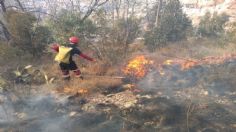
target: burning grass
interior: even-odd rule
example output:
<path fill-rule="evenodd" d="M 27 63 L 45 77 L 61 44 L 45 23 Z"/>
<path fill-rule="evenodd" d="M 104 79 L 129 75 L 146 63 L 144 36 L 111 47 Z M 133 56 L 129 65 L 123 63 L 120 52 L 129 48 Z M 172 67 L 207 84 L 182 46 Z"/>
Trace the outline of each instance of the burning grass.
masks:
<path fill-rule="evenodd" d="M 147 67 L 148 65 L 152 65 L 153 63 L 153 61 L 146 58 L 142 55 L 141 55 L 139 56 L 138 56 L 129 61 L 127 65 L 123 70 L 123 71 L 126 75 L 133 76 L 139 78 L 141 78 L 145 76 L 147 72 Z"/>

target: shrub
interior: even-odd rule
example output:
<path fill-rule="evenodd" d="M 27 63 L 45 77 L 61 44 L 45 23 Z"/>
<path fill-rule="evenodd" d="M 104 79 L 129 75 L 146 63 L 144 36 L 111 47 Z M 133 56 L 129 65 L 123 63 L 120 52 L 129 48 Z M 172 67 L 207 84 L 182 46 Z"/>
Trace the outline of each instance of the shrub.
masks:
<path fill-rule="evenodd" d="M 15 60 L 16 57 L 17 59 L 18 55 L 19 55 L 23 52 L 22 51 L 9 45 L 7 42 L 0 41 L 0 65 L 3 65 L 9 63 L 10 60 Z"/>
<path fill-rule="evenodd" d="M 12 36 L 11 41 L 11 45 L 14 46 L 15 46 L 24 51 L 27 52 L 31 53 L 34 57 L 35 56 L 39 57 L 47 45 L 52 39 L 51 34 L 48 28 L 47 27 L 36 24 L 36 17 L 29 13 L 18 12 L 13 10 L 9 10 L 11 11 L 7 11 L 6 16 L 8 24 L 7 24 L 9 31 L 10 32 Z"/>
<path fill-rule="evenodd" d="M 228 16 L 225 14 L 217 15 L 219 14 L 215 13 L 212 15 L 208 12 L 201 18 L 198 29 L 198 35 L 202 37 L 212 37 L 216 38 L 223 35 L 225 32 L 225 25 L 227 21 L 228 23 Z"/>
<path fill-rule="evenodd" d="M 57 21 L 50 19 L 47 22 L 48 25 L 53 32 L 54 36 L 53 36 L 56 41 L 61 44 L 65 44 L 68 43 L 68 38 L 75 35 L 76 36 L 80 37 L 80 45 L 83 46 L 87 46 L 84 42 L 84 37 L 86 37 L 90 38 L 96 31 L 96 27 L 94 23 L 91 20 L 87 19 L 82 23 L 81 21 L 80 14 L 81 13 L 66 11 L 68 10 L 61 10 L 56 17 L 57 19 Z"/>
<path fill-rule="evenodd" d="M 173 42 L 174 41 L 178 41 L 183 39 L 187 36 L 188 30 L 189 29 L 191 28 L 191 21 L 187 18 L 186 14 L 183 13 L 181 5 L 179 1 L 177 0 L 172 0 L 163 5 L 163 8 L 161 9 L 160 20 L 158 21 L 158 25 L 150 30 L 151 31 L 146 32 L 145 37 L 145 44 L 147 45 L 148 49 L 152 50 L 152 51 L 169 41 Z M 156 9 L 157 8 L 153 9 L 156 10 Z"/>
<path fill-rule="evenodd" d="M 235 43 L 236 41 L 236 22 L 232 22 L 234 23 L 230 23 L 227 27 L 226 34 L 228 38 L 229 41 Z"/>

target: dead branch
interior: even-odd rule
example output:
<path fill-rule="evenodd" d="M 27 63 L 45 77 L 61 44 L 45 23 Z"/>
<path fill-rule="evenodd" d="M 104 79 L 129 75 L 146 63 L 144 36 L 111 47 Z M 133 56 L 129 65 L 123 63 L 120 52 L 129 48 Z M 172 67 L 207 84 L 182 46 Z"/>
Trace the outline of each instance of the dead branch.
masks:
<path fill-rule="evenodd" d="M 100 0 L 95 0 L 94 5 L 93 3 L 92 5 L 93 1 L 91 1 L 90 7 L 87 12 L 81 20 L 81 23 L 83 23 L 96 9 L 101 6 L 108 2 L 110 0 L 105 0 L 105 1 L 100 3 L 99 4 Z"/>
<path fill-rule="evenodd" d="M 11 36 L 11 35 L 4 23 L 0 20 L 0 26 L 2 26 L 3 31 L 4 35 L 8 42 L 10 40 Z"/>
<path fill-rule="evenodd" d="M 3 12 L 5 13 L 6 11 L 5 0 L 0 0 L 0 4 Z"/>
<path fill-rule="evenodd" d="M 20 1 L 21 0 L 15 0 L 18 4 L 21 10 L 24 11 L 25 9 Z"/>
<path fill-rule="evenodd" d="M 186 121 L 187 131 L 189 132 L 190 131 L 189 128 L 189 118 L 192 112 L 194 111 L 195 107 L 195 106 L 192 102 L 192 100 L 190 100 L 190 103 L 189 103 L 186 115 Z"/>

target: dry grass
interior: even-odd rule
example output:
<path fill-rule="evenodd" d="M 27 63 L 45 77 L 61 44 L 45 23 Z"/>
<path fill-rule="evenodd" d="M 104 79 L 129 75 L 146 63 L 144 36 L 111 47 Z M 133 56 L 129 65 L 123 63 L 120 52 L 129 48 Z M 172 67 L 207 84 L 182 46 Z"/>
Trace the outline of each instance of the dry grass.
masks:
<path fill-rule="evenodd" d="M 122 80 L 120 79 L 109 78 L 109 76 L 114 76 L 118 74 L 119 70 L 119 68 L 112 67 L 107 64 L 108 63 L 100 62 L 96 62 L 96 63 L 85 65 L 87 66 L 79 66 L 80 69 L 84 78 L 83 80 L 74 76 L 73 72 L 69 73 L 71 74 L 71 80 L 68 82 L 62 80 L 61 76 L 61 72 L 59 67 L 58 64 L 54 63 L 49 63 L 43 66 L 43 71 L 50 77 L 55 77 L 56 79 L 55 83 L 57 84 L 57 88 L 59 92 L 61 92 L 69 94 L 73 94 L 80 93 L 87 94 L 97 92 L 101 92 L 109 88 L 113 88 L 118 87 L 122 85 Z M 79 64 L 78 61 L 77 64 Z"/>
<path fill-rule="evenodd" d="M 109 62 L 99 61 L 95 62 L 91 62 L 85 61 L 81 59 L 78 59 L 77 63 L 81 70 L 83 75 L 90 75 L 90 77 L 85 78 L 83 81 L 79 79 L 72 76 L 72 80 L 67 84 L 64 83 L 61 78 L 61 72 L 59 67 L 57 63 L 53 61 L 52 56 L 44 56 L 41 60 L 37 60 L 36 63 L 32 62 L 32 66 L 37 66 L 41 70 L 50 78 L 54 77 L 56 81 L 54 83 L 58 85 L 57 88 L 66 88 L 67 90 L 63 92 L 72 93 L 83 92 L 83 88 L 88 93 L 92 91 L 95 92 L 100 92 L 106 89 L 122 85 L 122 80 L 105 77 L 96 77 L 99 76 L 118 76 L 121 72 L 121 67 L 117 65 L 118 66 L 112 66 Z M 175 59 L 175 57 L 188 58 L 192 58 L 199 59 L 208 56 L 221 56 L 225 54 L 235 53 L 236 49 L 236 44 L 229 44 L 224 47 L 217 45 L 214 40 L 197 40 L 191 39 L 193 40 L 189 40 L 173 43 L 163 48 L 158 49 L 156 52 L 152 53 L 147 52 L 143 47 L 144 45 L 140 42 L 141 47 L 136 47 L 138 44 L 133 45 L 129 48 L 134 48 L 135 52 L 130 56 L 132 57 L 141 54 L 145 54 L 153 60 L 158 64 L 159 64 L 168 59 Z M 128 60 L 123 60 L 120 65 L 124 64 Z M 170 56 L 170 57 L 163 56 L 164 53 Z M 26 65 L 30 64 L 25 62 Z"/>
<path fill-rule="evenodd" d="M 154 57 L 155 56 L 162 60 L 165 59 L 171 59 L 171 57 L 189 58 L 198 59 L 203 58 L 209 56 L 221 56 L 225 54 L 229 54 L 234 53 L 236 52 L 236 44 L 228 44 L 224 46 L 217 44 L 218 43 L 214 40 L 199 40 L 191 39 L 193 40 L 188 40 L 174 43 L 170 44 L 166 47 L 159 49 L 154 53 Z M 170 56 L 169 58 L 165 56 L 166 55 Z"/>
<path fill-rule="evenodd" d="M 102 78 L 98 78 L 94 77 L 96 78 L 86 78 L 83 80 L 82 80 L 75 78 L 71 80 L 71 81 L 67 83 L 63 83 L 63 84 L 59 86 L 59 92 L 61 92 L 69 94 L 74 94 L 78 93 L 83 94 L 88 94 L 93 93 L 106 91 L 107 89 L 119 87 L 122 85 L 122 81 L 120 79 Z"/>

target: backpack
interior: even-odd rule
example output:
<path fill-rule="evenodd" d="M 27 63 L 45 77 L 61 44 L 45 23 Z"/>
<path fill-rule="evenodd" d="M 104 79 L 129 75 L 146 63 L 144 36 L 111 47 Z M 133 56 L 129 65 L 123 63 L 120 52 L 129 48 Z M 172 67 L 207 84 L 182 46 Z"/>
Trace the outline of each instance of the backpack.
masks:
<path fill-rule="evenodd" d="M 59 51 L 55 58 L 55 61 L 60 62 L 58 63 L 62 62 L 68 64 L 69 64 L 70 54 L 70 50 L 71 52 L 72 48 L 63 46 L 60 46 L 59 49 Z"/>

